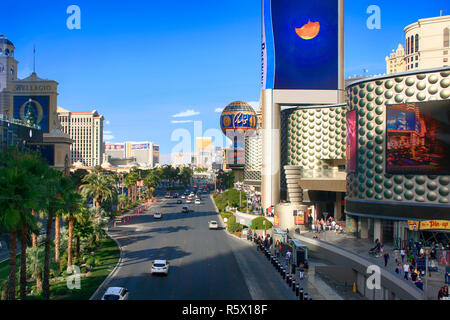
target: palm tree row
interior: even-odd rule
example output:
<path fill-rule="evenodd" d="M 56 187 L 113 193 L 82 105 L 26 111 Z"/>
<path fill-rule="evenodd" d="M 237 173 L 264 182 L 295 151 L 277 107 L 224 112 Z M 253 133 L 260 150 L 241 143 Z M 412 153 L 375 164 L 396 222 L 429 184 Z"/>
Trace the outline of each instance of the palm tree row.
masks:
<path fill-rule="evenodd" d="M 9 237 L 9 276 L 6 294 L 6 298 L 10 300 L 16 299 L 16 274 L 18 269 L 16 264 L 17 248 L 17 242 L 20 241 L 20 299 L 26 299 L 27 293 L 27 277 L 29 273 L 36 282 L 36 288 L 38 292 L 42 289 L 42 294 L 45 299 L 50 299 L 50 273 L 54 265 L 61 263 L 61 218 L 68 223 L 67 258 L 67 266 L 71 266 L 73 262 L 73 239 L 76 238 L 76 246 L 77 258 L 80 254 L 80 244 L 81 238 L 88 238 L 97 233 L 102 232 L 102 224 L 98 222 L 103 202 L 116 203 L 118 193 L 113 175 L 95 169 L 92 173 L 80 174 L 76 173 L 66 177 L 61 171 L 51 168 L 38 152 L 20 152 L 16 149 L 12 148 L 0 154 L 0 234 L 5 232 Z M 44 245 L 40 246 L 37 241 L 40 231 L 38 217 L 46 220 Z M 91 200 L 96 213 L 92 215 L 88 205 Z M 54 238 L 52 239 L 53 222 L 54 224 Z M 31 269 L 27 271 L 27 260 Z M 28 256 L 29 243 L 31 246 Z"/>

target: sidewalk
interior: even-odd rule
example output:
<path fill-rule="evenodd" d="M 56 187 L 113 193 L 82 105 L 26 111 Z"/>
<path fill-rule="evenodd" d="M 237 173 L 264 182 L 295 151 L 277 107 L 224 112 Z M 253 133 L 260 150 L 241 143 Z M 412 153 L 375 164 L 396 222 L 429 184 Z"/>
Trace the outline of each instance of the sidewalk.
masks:
<path fill-rule="evenodd" d="M 344 248 L 379 266 L 395 275 L 396 259 L 401 263 L 401 258 L 399 254 L 397 258 L 395 255 L 393 245 L 384 244 L 384 251 L 388 251 L 390 256 L 386 268 L 384 265 L 384 260 L 382 256 L 376 257 L 369 255 L 368 250 L 374 247 L 374 243 L 367 239 L 358 239 L 347 235 L 337 234 L 333 231 L 326 231 L 319 234 L 308 232 L 301 232 L 301 235 L 312 239 L 315 235 L 319 235 L 319 240 Z M 446 266 L 440 265 L 437 272 L 430 272 L 428 283 L 428 288 L 427 293 L 428 299 L 435 300 L 441 287 L 445 285 L 444 277 L 445 267 Z M 424 284 L 424 291 L 425 289 L 425 276 L 421 279 Z"/>

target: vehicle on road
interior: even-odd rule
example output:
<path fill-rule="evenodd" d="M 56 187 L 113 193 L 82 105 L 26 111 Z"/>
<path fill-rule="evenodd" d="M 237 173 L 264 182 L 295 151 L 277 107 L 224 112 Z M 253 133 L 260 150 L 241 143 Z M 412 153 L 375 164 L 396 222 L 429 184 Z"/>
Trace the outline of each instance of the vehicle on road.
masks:
<path fill-rule="evenodd" d="M 128 289 L 120 287 L 109 287 L 106 291 L 101 300 L 128 300 L 129 298 L 129 293 Z"/>
<path fill-rule="evenodd" d="M 185 205 L 182 209 L 182 213 L 189 213 L 189 208 L 186 206 Z"/>
<path fill-rule="evenodd" d="M 151 270 L 151 274 L 162 274 L 167 275 L 169 270 L 169 262 L 168 264 L 167 260 L 154 260 L 152 264 Z"/>
<path fill-rule="evenodd" d="M 154 218 L 157 219 L 161 219 L 162 217 L 162 213 L 160 212 L 155 212 L 154 214 Z"/>
<path fill-rule="evenodd" d="M 188 198 L 186 201 L 186 203 L 192 203 L 192 199 Z"/>
<path fill-rule="evenodd" d="M 195 202 L 196 205 L 200 205 L 201 203 L 200 199 L 196 199 Z"/>
<path fill-rule="evenodd" d="M 171 198 L 170 192 L 167 192 L 165 196 L 165 198 Z"/>
<path fill-rule="evenodd" d="M 182 204 L 182 200 L 180 199 L 178 199 L 177 202 L 177 204 Z"/>
<path fill-rule="evenodd" d="M 173 196 L 173 198 L 178 198 L 179 196 L 178 192 L 177 194 L 176 192 Z"/>
<path fill-rule="evenodd" d="M 181 197 L 182 199 L 186 199 L 186 195 L 182 195 Z"/>
<path fill-rule="evenodd" d="M 211 221 L 209 221 L 209 229 L 218 229 L 218 225 L 217 221 L 213 220 Z"/>

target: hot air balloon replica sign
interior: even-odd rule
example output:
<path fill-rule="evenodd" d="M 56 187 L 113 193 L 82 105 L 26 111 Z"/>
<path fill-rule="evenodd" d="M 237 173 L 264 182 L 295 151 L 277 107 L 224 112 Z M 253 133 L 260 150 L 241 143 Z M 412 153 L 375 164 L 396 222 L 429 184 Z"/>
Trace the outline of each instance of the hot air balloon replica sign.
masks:
<path fill-rule="evenodd" d="M 254 135 L 257 123 L 257 115 L 250 105 L 241 101 L 236 101 L 229 104 L 223 111 L 220 117 L 220 124 L 222 131 L 232 142 L 232 147 L 227 154 L 227 164 L 232 167 L 242 166 L 245 164 L 244 155 L 244 140 L 246 136 Z"/>

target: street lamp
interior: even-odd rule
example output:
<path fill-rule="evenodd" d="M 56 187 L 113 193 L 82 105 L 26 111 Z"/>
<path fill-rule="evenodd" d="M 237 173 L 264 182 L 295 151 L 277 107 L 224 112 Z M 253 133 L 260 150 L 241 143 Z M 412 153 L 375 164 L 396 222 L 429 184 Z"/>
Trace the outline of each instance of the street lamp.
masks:
<path fill-rule="evenodd" d="M 431 247 L 424 247 L 422 248 L 423 250 L 426 258 L 425 267 L 425 284 L 424 288 L 425 300 L 429 299 L 428 298 L 427 293 L 428 286 L 429 270 L 428 263 L 429 265 L 429 255 L 431 251 Z"/>

